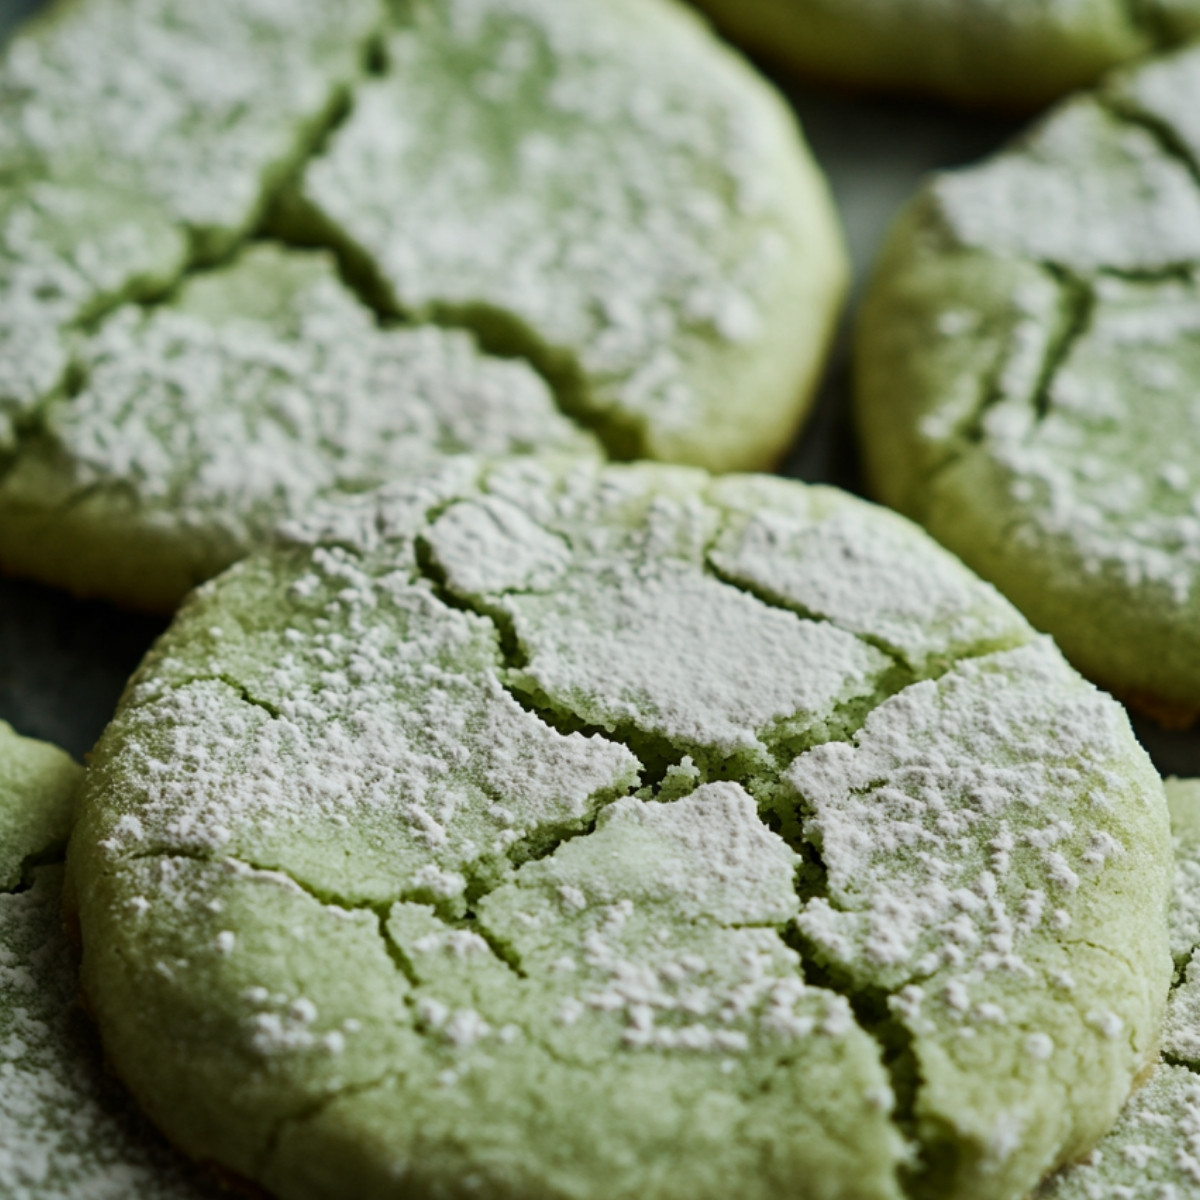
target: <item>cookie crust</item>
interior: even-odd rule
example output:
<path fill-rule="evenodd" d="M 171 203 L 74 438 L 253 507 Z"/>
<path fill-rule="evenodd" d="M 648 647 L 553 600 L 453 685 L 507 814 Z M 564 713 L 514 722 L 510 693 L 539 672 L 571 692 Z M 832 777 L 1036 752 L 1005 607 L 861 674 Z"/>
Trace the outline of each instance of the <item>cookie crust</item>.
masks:
<path fill-rule="evenodd" d="M 178 1144 L 288 1197 L 391 1194 L 396 1186 L 518 1194 L 772 1196 L 794 1178 L 817 1179 L 822 1196 L 1016 1197 L 1101 1136 L 1156 1048 L 1170 965 L 1164 938 L 1171 855 L 1160 785 L 1118 706 L 1079 679 L 1006 603 L 901 519 L 824 488 L 651 467 L 462 462 L 422 483 L 335 506 L 294 533 L 293 547 L 254 556 L 195 594 L 134 680 L 96 755 L 70 863 L 83 928 L 85 984 L 112 1059 L 138 1099 Z"/>
<path fill-rule="evenodd" d="M 1189 48 L 1116 77 L 1096 93 L 1070 100 L 992 161 L 933 181 L 898 220 L 868 293 L 856 336 L 856 410 L 869 482 L 878 496 L 916 519 L 1016 602 L 1036 626 L 1051 633 L 1080 669 L 1116 693 L 1184 722 L 1200 711 L 1200 630 L 1194 597 L 1200 540 L 1189 446 L 1196 436 L 1191 384 L 1197 365 L 1197 265 L 1200 261 L 1200 133 L 1194 120 L 1200 88 L 1200 53 Z"/>

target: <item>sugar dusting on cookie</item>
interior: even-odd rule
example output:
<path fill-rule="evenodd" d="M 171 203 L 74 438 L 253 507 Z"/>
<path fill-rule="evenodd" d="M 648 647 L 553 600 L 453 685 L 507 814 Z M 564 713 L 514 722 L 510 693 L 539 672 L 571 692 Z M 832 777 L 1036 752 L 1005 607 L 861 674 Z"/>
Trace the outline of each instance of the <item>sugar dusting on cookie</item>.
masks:
<path fill-rule="evenodd" d="M 1200 85 L 1200 53 L 1190 48 L 1129 68 L 1091 93 L 1067 101 L 988 162 L 934 179 L 903 216 L 863 313 L 859 400 L 870 475 L 885 498 L 919 517 L 935 536 L 1012 597 L 1036 626 L 1050 632 L 1078 668 L 1124 697 L 1178 722 L 1200 711 L 1191 645 L 1200 637 L 1192 612 L 1200 561 L 1200 496 L 1185 453 L 1200 435 L 1194 383 L 1200 368 L 1200 161 L 1192 99 Z"/>
<path fill-rule="evenodd" d="M 940 1135 L 977 1148 L 976 1196 L 1001 1196 L 1035 1183 L 1071 1135 L 1058 1114 L 1099 1133 L 1151 1053 L 1169 967 L 1161 923 L 1169 853 L 1160 787 L 1115 704 L 1084 683 L 993 593 L 917 534 L 907 540 L 932 606 L 926 639 L 874 524 L 893 520 L 842 495 L 661 467 L 518 459 L 496 464 L 456 461 L 416 482 L 327 507 L 271 554 L 256 555 L 197 594 L 132 683 L 122 712 L 101 746 L 77 851 L 82 910 L 120 944 L 160 1020 L 198 986 L 221 996 L 236 1045 L 263 1063 L 267 1124 L 282 1081 L 319 1106 L 391 1105 L 395 1086 L 434 1121 L 497 1086 L 515 1103 L 570 1112 L 594 1086 L 634 1094 L 660 1081 L 712 1093 L 749 1121 L 761 1081 L 792 1088 L 789 1062 L 839 1100 L 821 1120 L 849 1121 L 872 1146 L 880 1196 L 892 1194 L 908 1137 L 932 1154 Z M 370 1000 L 332 967 L 304 965 L 319 945 L 339 962 L 370 961 Z M 666 1100 L 657 1116 L 698 1153 L 708 1135 Z M 589 1125 L 608 1154 L 629 1135 L 609 1102 Z M 826 1134 L 771 1144 L 797 1162 L 828 1161 Z M 478 1129 L 499 1131 L 505 1117 L 480 1110 Z M 822 564 L 820 586 L 805 586 L 804 562 Z M 199 923 L 179 953 L 183 913 Z M 1065 1089 L 1084 1060 L 1087 1089 Z M 980 1073 L 996 1084 L 985 1095 L 970 1090 Z M 889 1073 L 883 1046 L 904 1047 Z M 795 1099 L 797 1121 L 816 1101 Z"/>
<path fill-rule="evenodd" d="M 619 2 L 600 7 L 541 0 L 456 0 L 412 6 L 409 24 L 388 41 L 389 72 L 360 89 L 353 112 L 326 152 L 306 168 L 299 199 L 318 221 L 370 255 L 401 312 L 489 313 L 574 376 L 575 403 L 644 432 L 652 450 L 705 419 L 709 380 L 702 373 L 712 345 L 753 346 L 774 357 L 781 265 L 801 252 L 810 266 L 829 251 L 806 238 L 795 165 L 795 131 L 772 95 L 749 88 L 740 63 L 711 51 L 705 30 L 672 8 Z"/>

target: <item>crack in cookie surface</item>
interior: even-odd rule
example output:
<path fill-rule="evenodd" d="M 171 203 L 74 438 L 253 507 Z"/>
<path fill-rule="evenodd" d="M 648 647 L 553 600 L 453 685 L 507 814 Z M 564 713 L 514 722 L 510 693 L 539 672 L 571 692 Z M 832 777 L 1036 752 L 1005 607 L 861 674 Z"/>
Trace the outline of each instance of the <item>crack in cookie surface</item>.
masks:
<path fill-rule="evenodd" d="M 88 990 L 122 1071 L 137 1093 L 172 1094 L 152 1111 L 186 1145 L 291 1196 L 308 1170 L 350 1173 L 368 1196 L 393 1168 L 429 1185 L 439 1172 L 582 1188 L 598 1161 L 627 1163 L 603 1194 L 637 1195 L 661 1138 L 696 1149 L 692 1191 L 772 1193 L 787 1170 L 831 1170 L 846 1195 L 1015 1196 L 1116 1110 L 1153 1037 L 1165 956 L 1152 931 L 1167 850 L 1157 783 L 1113 705 L 1078 680 L 996 594 L 897 519 L 825 490 L 676 469 L 519 459 L 494 463 L 460 460 L 416 482 L 328 506 L 272 553 L 256 555 L 196 593 L 131 683 L 120 713 L 98 748 L 71 866 L 83 916 Z M 185 1037 L 167 1067 L 138 1047 L 147 1030 L 199 1022 L 222 1047 L 197 1081 Z M 351 943 L 379 965 L 378 1034 L 352 1030 Z M 224 1147 L 225 1073 L 245 1069 L 262 1113 Z M 1054 1082 L 1086 1044 L 1091 1104 L 1081 1112 Z M 795 1127 L 737 1141 L 782 1094 Z M 532 1128 L 571 1154 L 517 1154 Z M 268 1057 L 254 1057 L 258 1025 L 280 1034 Z M 191 1103 L 163 1074 L 222 1100 Z M 1069 964 L 1082 1000 L 1051 983 Z M 1044 1097 L 1053 1117 L 1025 1115 L 1030 1095 Z M 454 1132 L 465 1111 L 474 1114 L 469 1143 Z M 924 1149 L 903 1171 L 905 1136 Z M 136 1023 L 120 998 L 138 995 Z M 1107 1016 L 1090 1026 L 1082 1002 Z"/>
<path fill-rule="evenodd" d="M 823 356 L 845 273 L 833 210 L 787 109 L 762 81 L 673 3 L 608 0 L 602 5 L 471 0 L 391 6 L 360 0 L 336 17 L 311 3 L 285 15 L 267 0 L 223 6 L 204 22 L 176 0 L 99 0 L 86 11 L 64 8 L 20 31 L 0 62 L 0 172 L 14 179 L 0 207 L 0 289 L 7 298 L 0 336 L 0 451 L 7 460 L 0 553 L 9 568 L 135 606 L 166 609 L 323 493 L 361 490 L 443 453 L 567 449 L 742 467 L 770 462 L 790 435 Z"/>
<path fill-rule="evenodd" d="M 1169 1000 L 1161 1060 L 1134 1094 L 1113 1129 L 1083 1161 L 1062 1171 L 1036 1193 L 1041 1200 L 1153 1200 L 1169 1194 L 1185 1195 L 1200 1183 L 1200 1030 L 1200 973 L 1197 969 L 1197 947 L 1200 941 L 1195 918 L 1200 899 L 1197 871 L 1200 861 L 1200 785 L 1196 780 L 1167 779 L 1166 790 L 1170 806 L 1176 859 L 1170 918 L 1172 951 L 1177 968 Z"/>
<path fill-rule="evenodd" d="M 1200 709 L 1191 646 L 1200 640 L 1190 604 L 1200 568 L 1200 524 L 1194 510 L 1196 488 L 1185 450 L 1194 429 L 1190 384 L 1197 368 L 1196 295 L 1200 258 L 1200 133 L 1193 112 L 1200 89 L 1200 54 L 1188 48 L 1121 74 L 1094 93 L 1067 102 L 994 160 L 933 182 L 900 221 L 865 309 L 859 339 L 861 427 L 872 481 L 884 498 L 903 507 L 1013 599 L 1039 628 L 1048 629 L 1080 668 L 1121 695 L 1137 696 L 1183 719 Z M 1146 654 L 1144 646 L 1170 644 L 1172 654 Z M 1035 211 L 1043 215 L 1031 222 L 1016 215 Z"/>

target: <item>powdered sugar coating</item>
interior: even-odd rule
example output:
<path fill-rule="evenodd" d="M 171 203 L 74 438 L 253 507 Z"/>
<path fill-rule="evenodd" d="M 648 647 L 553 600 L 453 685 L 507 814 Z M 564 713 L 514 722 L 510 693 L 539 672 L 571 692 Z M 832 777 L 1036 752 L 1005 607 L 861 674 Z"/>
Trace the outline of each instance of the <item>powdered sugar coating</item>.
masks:
<path fill-rule="evenodd" d="M 1166 779 L 1165 788 L 1170 808 L 1175 847 L 1175 878 L 1171 912 L 1171 949 L 1177 968 L 1185 964 L 1195 948 L 1200 945 L 1200 780 Z"/>
<path fill-rule="evenodd" d="M 939 180 L 934 191 L 935 202 L 953 235 L 966 244 L 1086 273 L 1107 269 L 1150 272 L 1200 259 L 1200 193 L 1189 167 L 1169 154 L 1149 131 L 1121 120 L 1090 97 L 1065 104 L 1023 141 L 981 167 Z M 1030 212 L 1040 213 L 1040 220 L 1021 219 Z"/>
<path fill-rule="evenodd" d="M 289 531 L 290 544 L 254 555 L 197 592 L 137 675 L 97 752 L 71 862 L 86 946 L 123 948 L 85 961 L 85 983 L 112 1055 L 137 1095 L 169 1095 L 152 1113 L 192 1153 L 210 1155 L 283 1196 L 301 1195 L 313 1171 L 333 1169 L 362 1196 L 387 1195 L 398 1172 L 416 1181 L 521 1173 L 531 1193 L 569 1186 L 585 1196 L 639 1195 L 670 1144 L 674 1194 L 775 1196 L 784 1175 L 819 1171 L 869 1196 L 898 1200 L 905 1121 L 932 1160 L 946 1141 L 973 1163 L 937 1195 L 1010 1198 L 1029 1188 L 1070 1146 L 1097 1138 L 1154 1045 L 1169 969 L 1162 918 L 1170 857 L 1159 785 L 1115 705 L 1078 680 L 1004 605 L 918 537 L 908 541 L 939 596 L 925 679 L 872 643 L 898 619 L 889 555 L 841 556 L 849 528 L 877 519 L 864 503 L 681 469 L 525 458 L 490 463 L 457 459 L 416 480 L 329 505 Z M 709 558 L 728 530 L 742 528 L 751 496 L 762 520 L 828 571 L 827 597 L 860 588 L 851 611 L 815 618 L 753 596 L 719 575 Z M 849 941 L 862 911 L 901 910 L 913 943 L 883 962 L 871 947 L 843 958 L 812 917 L 824 911 Z M 888 1071 L 860 1005 L 881 994 L 921 1065 L 917 1096 Z M 201 1002 L 214 1031 L 159 1047 L 157 1029 L 185 1028 Z M 371 960 L 370 1010 L 356 1012 L 354 954 Z M 934 956 L 950 922 L 964 953 L 952 963 Z"/>
<path fill-rule="evenodd" d="M 1169 1000 L 1163 1046 L 1164 1054 L 1172 1061 L 1186 1063 L 1194 1069 L 1200 1065 L 1200 907 L 1200 784 L 1196 780 L 1167 779 L 1166 790 L 1171 809 L 1175 849 L 1175 877 L 1171 908 L 1171 946 L 1176 965 L 1176 985 Z"/>
<path fill-rule="evenodd" d="M 1200 367 L 1200 300 L 1193 277 L 1154 283 L 1101 279 L 1094 288 L 1086 327 L 1073 340 L 1048 388 L 1046 413 L 1031 413 L 1027 397 L 1013 396 L 989 409 L 981 423 L 989 450 L 1018 515 L 1013 540 L 1035 552 L 1040 544 L 1055 545 L 1093 579 L 1113 578 L 1130 590 L 1141 590 L 1175 606 L 1187 606 L 1200 568 L 1200 520 L 1196 489 L 1185 448 L 1189 439 L 1200 434 L 1200 415 L 1190 382 Z"/>
<path fill-rule="evenodd" d="M 38 868 L 32 889 L 16 894 L 0 894 L 0 1187 L 11 1200 L 70 1200 L 83 1195 L 101 1200 L 122 1200 L 134 1194 L 147 1200 L 199 1200 L 217 1193 L 178 1159 L 132 1111 L 111 1081 L 104 1078 L 101 1062 L 83 1034 L 82 1015 L 76 1008 L 78 984 L 74 955 L 62 931 L 59 903 L 62 879 L 61 868 Z"/>
<path fill-rule="evenodd" d="M 432 457 L 466 450 L 494 454 L 527 452 L 535 447 L 598 455 L 599 446 L 558 411 L 545 384 L 524 365 L 482 357 L 467 334 L 424 327 L 381 330 L 372 314 L 341 284 L 330 257 L 265 245 L 248 248 L 229 266 L 190 277 L 170 302 L 150 310 L 125 305 L 80 343 L 74 357 L 78 385 L 43 408 L 38 437 L 30 438 L 0 489 L 0 506 L 22 516 L 75 509 L 77 528 L 67 516 L 58 521 L 57 538 L 112 539 L 116 558 L 133 543 L 155 541 L 160 561 L 174 553 L 183 580 L 202 580 L 223 568 L 321 495 L 366 488 L 423 466 Z M 114 530 L 74 505 L 82 496 L 119 498 L 127 513 Z"/>
<path fill-rule="evenodd" d="M 87 177 L 89 182 L 119 187 L 157 204 L 210 254 L 228 248 L 256 219 L 268 184 L 287 171 L 305 149 L 305 142 L 359 71 L 363 43 L 382 18 L 375 0 L 353 0 L 336 12 L 315 1 L 256 0 L 207 6 L 203 12 L 176 0 L 102 0 L 76 5 L 28 27 L 6 47 L 1 83 L 0 161 L 35 178 Z"/>
<path fill-rule="evenodd" d="M 399 572 L 370 573 L 352 556 L 332 548 L 314 554 L 309 569 L 290 582 L 291 624 L 256 637 L 216 612 L 182 662 L 164 655 L 132 687 L 124 769 L 145 781 L 110 817 L 106 845 L 114 852 L 220 853 L 267 866 L 283 860 L 317 890 L 358 902 L 410 895 L 462 905 L 469 878 L 505 869 L 509 854 L 583 826 L 604 798 L 627 789 L 636 777 L 637 762 L 625 747 L 576 734 L 562 736 L 522 709 L 500 685 L 498 640 L 488 622 L 445 606 L 425 587 L 406 581 Z M 246 603 L 279 606 L 282 588 L 266 571 L 241 573 Z M 355 848 L 331 859 L 322 848 L 332 839 Z M 211 759 L 210 741 L 215 735 L 234 752 Z"/>
<path fill-rule="evenodd" d="M 865 311 L 860 340 L 860 408 L 869 469 L 884 497 L 905 509 L 1013 599 L 1038 626 L 1051 632 L 1078 666 L 1121 693 L 1182 717 L 1200 706 L 1193 596 L 1200 567 L 1200 525 L 1188 451 L 1200 430 L 1194 399 L 1197 357 L 1197 266 L 1200 262 L 1200 159 L 1192 98 L 1200 84 L 1200 53 L 1191 47 L 1123 74 L 1098 92 L 1068 102 L 1008 149 L 980 167 L 936 179 L 901 222 Z M 1145 652 L 1148 645 L 1173 647 L 1171 653 Z"/>
<path fill-rule="evenodd" d="M 802 493 L 765 479 L 719 481 L 712 496 L 731 511 L 719 539 L 709 553 L 709 561 L 721 575 L 775 603 L 835 624 L 867 638 L 900 660 L 917 676 L 939 673 L 953 658 L 1006 647 L 1028 638 L 1027 627 L 1012 607 L 953 559 L 936 555 L 923 572 L 912 571 L 913 556 L 926 557 L 926 544 L 910 523 L 858 505 L 833 489 L 809 489 Z M 798 520 L 788 503 L 804 503 L 804 519 Z"/>
<path fill-rule="evenodd" d="M 97 1047 L 88 1036 L 78 1001 L 77 957 L 64 935 L 60 901 L 64 879 L 61 865 L 28 867 L 61 852 L 70 828 L 73 799 L 83 771 L 57 748 L 18 736 L 0 722 L 0 1190 L 12 1200 L 69 1200 L 84 1195 L 102 1200 L 123 1200 L 133 1193 L 151 1200 L 200 1200 L 215 1194 L 136 1115 L 128 1100 L 105 1074 Z"/>
<path fill-rule="evenodd" d="M 1200 894 L 1195 866 L 1200 842 L 1200 781 L 1168 778 L 1165 782 L 1176 849 L 1175 883 L 1170 915 L 1172 946 L 1177 966 L 1186 965 L 1170 996 L 1163 1042 L 1164 1060 L 1129 1102 L 1111 1133 L 1082 1162 L 1049 1181 L 1037 1195 L 1048 1200 L 1181 1200 L 1200 1188 L 1200 1061 L 1200 961 L 1195 954 L 1200 938 L 1195 916 Z"/>
<path fill-rule="evenodd" d="M 0 207 L 0 453 L 6 456 L 0 555 L 7 569 L 124 604 L 165 610 L 302 504 L 329 489 L 362 490 L 445 451 L 593 450 L 592 439 L 562 413 L 600 431 L 609 451 L 738 467 L 773 460 L 793 434 L 830 337 L 845 273 L 835 214 L 786 104 L 672 0 L 411 4 L 358 0 L 337 13 L 317 3 L 221 2 L 202 15 L 177 0 L 71 2 L 19 31 L 0 66 L 0 169 L 15 182 Z M 280 311 L 242 312 L 252 271 L 285 276 L 288 253 L 248 242 L 266 236 L 336 251 L 339 272 L 384 326 L 376 329 L 332 280 L 294 280 L 303 297 L 279 297 Z M 464 338 L 393 327 L 412 320 L 471 327 L 484 347 L 532 363 L 554 395 L 519 364 L 471 366 Z"/>
<path fill-rule="evenodd" d="M 1194 950 L 1184 969 L 1182 979 L 1171 995 L 1164 1032 L 1164 1052 L 1170 1059 L 1194 1065 L 1200 1065 L 1200 961 Z"/>
<path fill-rule="evenodd" d="M 1133 780 L 1122 780 L 1117 747 L 1123 718 L 1099 693 L 1082 685 L 1045 642 L 959 664 L 938 681 L 915 684 L 874 710 L 852 743 L 833 742 L 800 756 L 785 777 L 800 800 L 806 834 L 818 847 L 828 875 L 829 899 L 813 899 L 797 923 L 821 954 L 853 978 L 892 990 L 942 971 L 1029 971 L 1022 943 L 1055 936 L 1053 912 L 1070 920 L 1080 887 L 1128 854 L 1127 843 L 1145 805 Z"/>
<path fill-rule="evenodd" d="M 838 703 L 872 693 L 888 659 L 842 631 L 780 612 L 695 570 L 695 564 L 641 559 L 615 570 L 610 556 L 578 554 L 549 590 L 498 595 L 492 589 L 503 582 L 508 558 L 500 542 L 495 564 L 501 575 L 488 577 L 488 560 L 474 564 L 484 586 L 470 598 L 495 609 L 511 626 L 525 662 L 511 675 L 514 687 L 574 713 L 587 724 L 613 729 L 629 726 L 689 749 L 705 747 L 726 755 L 767 750 L 763 738 L 816 723 Z M 458 513 L 452 508 L 430 530 L 431 553 L 457 595 L 470 595 L 443 555 Z M 781 676 L 776 667 L 779 657 L 815 664 L 795 677 Z"/>
<path fill-rule="evenodd" d="M 624 797 L 602 810 L 592 841 L 577 841 L 540 863 L 528 865 L 514 882 L 516 889 L 535 887 L 574 911 L 628 901 L 633 907 L 667 905 L 685 922 L 712 922 L 726 927 L 785 924 L 799 907 L 793 882 L 798 859 L 759 819 L 755 801 L 737 783 L 709 783 L 669 805 Z M 494 892 L 486 905 L 485 925 L 494 926 L 508 895 Z M 628 869 L 630 882 L 620 877 Z"/>
<path fill-rule="evenodd" d="M 96 184 L 85 178 L 81 181 L 38 180 L 7 190 L 0 204 L 0 291 L 5 301 L 5 318 L 0 327 L 0 450 L 11 451 L 16 444 L 16 427 L 65 381 L 71 351 L 62 327 L 91 316 L 130 292 L 153 291 L 166 287 L 181 271 L 187 254 L 186 239 L 154 206 L 133 193 Z"/>
<path fill-rule="evenodd" d="M 1163 1064 L 1157 1067 L 1151 1079 L 1136 1093 L 1109 1135 L 1081 1164 L 1066 1171 L 1045 1186 L 1037 1195 L 1054 1200 L 1183 1200 L 1200 1186 L 1200 1078 L 1185 1068 Z"/>
<path fill-rule="evenodd" d="M 801 161 L 790 115 L 676 6 L 611 0 L 601 5 L 539 0 L 452 0 L 411 5 L 408 25 L 388 41 L 388 73 L 360 89 L 353 112 L 325 153 L 308 166 L 297 199 L 299 229 L 340 238 L 371 260 L 400 312 L 420 315 L 447 313 L 486 328 L 499 344 L 517 344 L 566 381 L 572 405 L 615 429 L 639 454 L 744 467 L 772 451 L 748 445 L 761 418 L 747 399 L 742 430 L 717 414 L 730 387 L 745 387 L 754 407 L 794 411 L 794 388 L 811 373 L 813 351 L 827 336 L 825 312 L 839 289 L 838 252 L 820 218 L 827 201 Z M 702 430 L 715 422 L 725 430 L 726 446 L 707 443 Z M 786 373 L 792 398 L 778 393 Z"/>
<path fill-rule="evenodd" d="M 269 192 L 291 168 L 359 71 L 363 44 L 382 16 L 376 0 L 355 0 L 335 13 L 322 3 L 282 4 L 275 0 L 197 7 L 174 0 L 101 0 L 65 5 L 25 27 L 5 48 L 0 64 L 0 166 L 7 183 L 0 215 L 0 448 L 11 442 L 11 420 L 24 418 L 60 383 L 67 358 L 63 330 L 123 300 L 165 291 L 192 260 L 225 254 L 257 221 Z"/>

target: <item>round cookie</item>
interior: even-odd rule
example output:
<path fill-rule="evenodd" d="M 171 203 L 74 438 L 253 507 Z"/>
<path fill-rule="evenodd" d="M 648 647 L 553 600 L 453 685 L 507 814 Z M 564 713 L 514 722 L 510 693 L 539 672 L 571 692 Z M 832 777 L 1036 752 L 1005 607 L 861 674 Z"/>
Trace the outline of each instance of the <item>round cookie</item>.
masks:
<path fill-rule="evenodd" d="M 125 1200 L 134 1195 L 145 1200 L 203 1200 L 216 1195 L 133 1112 L 104 1071 L 85 1034 L 77 1000 L 79 984 L 75 957 L 63 933 L 60 901 L 63 879 L 62 852 L 70 825 L 72 804 L 82 771 L 57 748 L 19 737 L 0 721 L 0 1191 L 9 1200 Z"/>
<path fill-rule="evenodd" d="M 414 0 L 385 44 L 386 71 L 357 90 L 354 109 L 282 204 L 277 227 L 286 235 L 338 246 L 371 280 L 386 309 L 472 325 L 488 347 L 529 357 L 548 376 L 565 408 L 595 425 L 618 456 L 682 461 L 721 471 L 772 465 L 788 447 L 817 382 L 847 276 L 841 237 L 827 187 L 799 137 L 794 116 L 777 93 L 672 0 Z"/>
<path fill-rule="evenodd" d="M 1200 365 L 1200 49 L 1189 49 L 1149 63 L 1065 104 L 1008 149 L 978 167 L 934 178 L 898 220 L 870 288 L 856 333 L 857 415 L 868 480 L 877 496 L 914 518 L 1010 597 L 1039 628 L 1051 633 L 1077 667 L 1121 696 L 1169 719 L 1190 720 L 1200 709 L 1200 611 L 1195 604 L 1200 553 L 1200 484 L 1193 467 L 1200 436 L 1194 393 Z"/>
<path fill-rule="evenodd" d="M 64 850 L 71 820 L 74 795 L 78 788 L 80 769 L 65 753 L 53 746 L 17 735 L 7 723 L 0 721 L 0 891 L 11 892 L 20 886 L 26 866 L 31 862 Z"/>
<path fill-rule="evenodd" d="M 784 452 L 809 401 L 836 318 L 846 273 L 839 229 L 827 190 L 782 99 L 673 0 L 421 0 L 404 6 L 357 0 L 336 14 L 325 4 L 219 0 L 200 19 L 184 0 L 95 0 L 59 4 L 19 32 L 0 61 L 0 566 L 141 608 L 171 608 L 191 585 L 222 568 L 318 494 L 371 487 L 444 452 L 595 451 L 594 429 L 610 454 L 696 461 L 719 469 L 764 464 Z M 470 348 L 466 330 L 492 351 L 526 363 L 489 363 Z M 303 254 L 290 241 L 337 252 L 338 262 Z"/>
<path fill-rule="evenodd" d="M 1172 854 L 1161 786 L 1118 705 L 1081 680 L 1005 601 L 901 518 L 836 492 L 773 479 L 529 459 L 490 464 L 460 458 L 422 479 L 336 504 L 194 593 L 139 671 L 94 755 L 68 864 L 84 940 L 83 982 L 112 1060 L 140 1103 L 178 1145 L 286 1198 L 414 1194 L 605 1197 L 777 1197 L 802 1180 L 813 1197 L 1018 1198 L 1048 1170 L 1085 1152 L 1106 1130 L 1157 1046 L 1171 966 L 1165 931 Z"/>
<path fill-rule="evenodd" d="M 1176 876 L 1170 915 L 1172 951 L 1177 966 L 1176 983 L 1170 997 L 1163 1049 L 1165 1059 L 1132 1098 L 1113 1129 L 1083 1162 L 1062 1172 L 1038 1191 L 1039 1200 L 1182 1200 L 1200 1190 L 1200 919 L 1200 780 L 1165 780 L 1176 850 Z"/>
<path fill-rule="evenodd" d="M 857 87 L 929 94 L 963 104 L 1004 109 L 1033 109 L 1092 82 L 1111 67 L 1184 41 L 1200 32 L 1200 4 L 1195 0 L 1160 0 L 1131 4 L 1116 0 L 1072 0 L 1066 3 L 1030 0 L 695 0 L 731 38 L 821 81 Z"/>

